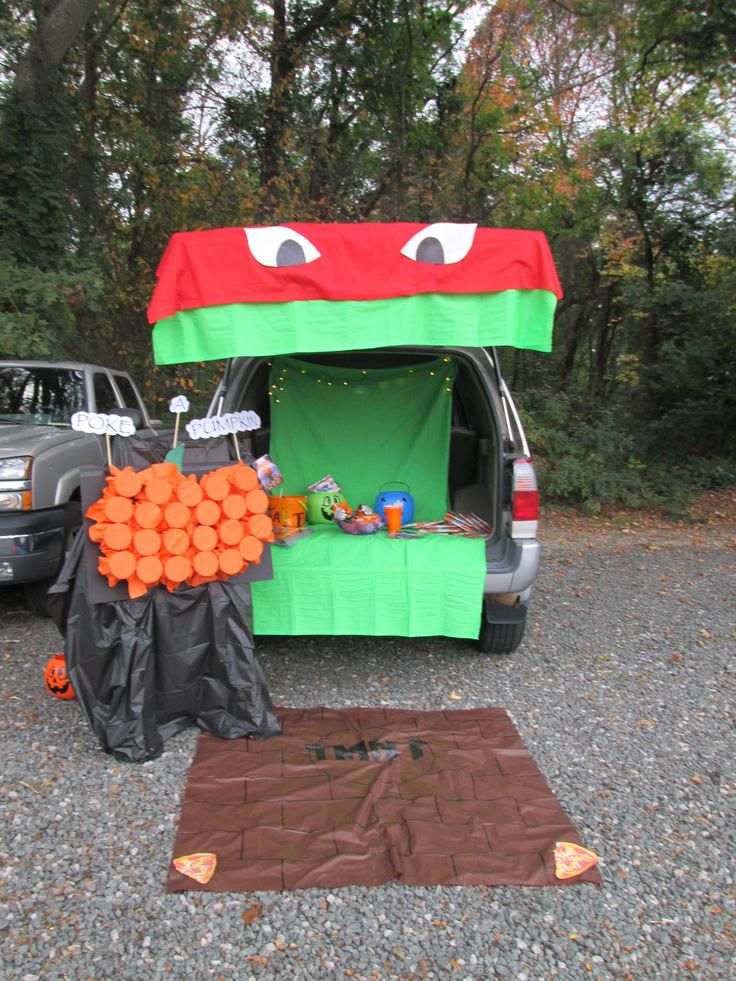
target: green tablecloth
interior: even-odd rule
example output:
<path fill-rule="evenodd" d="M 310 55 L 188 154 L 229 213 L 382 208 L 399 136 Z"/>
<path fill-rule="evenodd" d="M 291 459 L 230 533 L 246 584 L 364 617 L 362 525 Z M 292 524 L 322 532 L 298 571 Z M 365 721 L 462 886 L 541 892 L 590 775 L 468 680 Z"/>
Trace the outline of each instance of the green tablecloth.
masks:
<path fill-rule="evenodd" d="M 317 528 L 290 547 L 272 547 L 274 579 L 252 583 L 255 634 L 289 635 L 358 635 L 478 637 L 486 566 L 484 540 L 430 535 L 416 539 L 390 539 L 384 531 L 370 536 L 351 536 L 334 527 Z"/>

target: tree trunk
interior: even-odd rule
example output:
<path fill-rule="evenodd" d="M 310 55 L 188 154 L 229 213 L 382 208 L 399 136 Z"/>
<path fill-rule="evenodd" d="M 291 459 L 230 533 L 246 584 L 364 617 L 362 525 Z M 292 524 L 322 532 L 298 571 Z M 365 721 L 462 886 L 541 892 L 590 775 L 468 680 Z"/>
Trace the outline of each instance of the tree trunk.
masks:
<path fill-rule="evenodd" d="M 36 9 L 37 20 L 36 29 L 27 52 L 18 64 L 15 77 L 14 88 L 17 93 L 35 100 L 39 97 L 44 86 L 60 66 L 76 39 L 102 0 L 47 0 Z"/>

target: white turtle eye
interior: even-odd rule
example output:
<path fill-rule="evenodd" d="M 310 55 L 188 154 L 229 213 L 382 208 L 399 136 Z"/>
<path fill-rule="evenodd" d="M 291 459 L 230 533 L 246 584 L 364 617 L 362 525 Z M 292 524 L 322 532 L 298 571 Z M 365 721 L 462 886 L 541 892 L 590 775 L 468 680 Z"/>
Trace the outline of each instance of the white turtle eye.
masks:
<path fill-rule="evenodd" d="M 311 242 L 298 232 L 284 226 L 244 228 L 251 254 L 260 264 L 274 268 L 304 265 L 320 257 L 320 253 Z"/>
<path fill-rule="evenodd" d="M 430 264 L 451 264 L 459 262 L 466 257 L 473 243 L 477 224 L 436 223 L 428 226 L 417 233 L 400 250 L 402 254 L 415 261 Z"/>

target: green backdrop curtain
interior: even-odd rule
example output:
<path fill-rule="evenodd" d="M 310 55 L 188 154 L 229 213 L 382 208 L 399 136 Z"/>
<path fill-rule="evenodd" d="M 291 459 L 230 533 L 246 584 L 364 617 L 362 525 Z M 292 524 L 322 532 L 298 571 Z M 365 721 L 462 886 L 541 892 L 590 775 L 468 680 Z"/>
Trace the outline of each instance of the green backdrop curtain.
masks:
<path fill-rule="evenodd" d="M 416 520 L 433 520 L 443 516 L 448 506 L 448 470 L 452 391 L 457 366 L 449 359 L 441 357 L 423 365 L 386 369 L 347 369 L 322 366 L 289 357 L 274 358 L 270 378 L 271 404 L 271 431 L 270 454 L 285 475 L 284 494 L 304 494 L 308 486 L 329 473 L 334 477 L 351 507 L 361 503 L 372 505 L 382 484 L 398 481 L 406 483 L 415 499 Z"/>

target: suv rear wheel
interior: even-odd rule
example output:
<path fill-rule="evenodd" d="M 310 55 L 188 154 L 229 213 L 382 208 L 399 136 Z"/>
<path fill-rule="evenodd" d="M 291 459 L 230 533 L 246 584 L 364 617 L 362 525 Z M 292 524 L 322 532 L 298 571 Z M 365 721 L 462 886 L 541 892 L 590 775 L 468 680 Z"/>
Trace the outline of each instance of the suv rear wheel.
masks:
<path fill-rule="evenodd" d="M 491 624 L 484 622 L 481 627 L 478 643 L 478 648 L 482 653 L 501 654 L 508 654 L 514 652 L 521 644 L 525 631 L 525 624 Z"/>
<path fill-rule="evenodd" d="M 514 652 L 520 645 L 523 639 L 526 627 L 527 611 L 527 603 L 518 603 L 514 606 L 507 606 L 486 598 L 483 604 L 483 610 L 481 618 L 481 625 L 477 643 L 479 650 L 483 653 L 500 654 L 509 654 Z"/>

